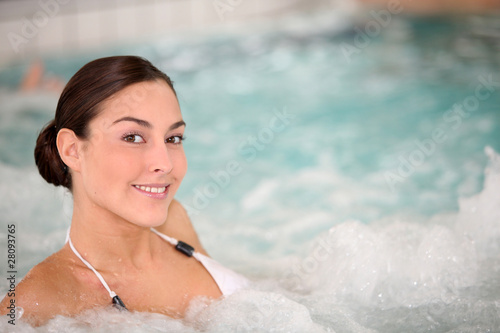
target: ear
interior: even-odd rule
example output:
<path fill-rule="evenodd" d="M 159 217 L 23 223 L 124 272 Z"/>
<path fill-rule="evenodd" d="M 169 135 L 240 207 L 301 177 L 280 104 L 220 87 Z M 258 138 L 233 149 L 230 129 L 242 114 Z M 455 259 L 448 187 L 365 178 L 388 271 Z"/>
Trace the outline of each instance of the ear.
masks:
<path fill-rule="evenodd" d="M 72 130 L 66 128 L 62 128 L 58 133 L 56 141 L 57 148 L 60 156 L 62 160 L 68 167 L 74 171 L 80 171 L 81 161 L 79 151 L 81 141 Z"/>

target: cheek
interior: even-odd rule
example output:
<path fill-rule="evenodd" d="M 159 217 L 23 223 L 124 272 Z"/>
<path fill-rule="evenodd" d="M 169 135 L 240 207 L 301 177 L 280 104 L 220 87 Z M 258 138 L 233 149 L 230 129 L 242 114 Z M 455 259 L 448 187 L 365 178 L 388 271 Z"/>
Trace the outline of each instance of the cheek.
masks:
<path fill-rule="evenodd" d="M 119 180 L 123 182 L 126 177 L 134 170 L 132 169 L 139 167 L 138 163 L 136 162 L 142 160 L 128 154 L 123 154 L 119 148 L 111 149 L 101 149 L 97 148 L 89 154 L 87 160 L 90 164 L 86 170 L 87 174 L 87 178 L 91 178 L 94 186 L 102 187 L 106 184 L 113 183 Z"/>
<path fill-rule="evenodd" d="M 177 177 L 181 180 L 183 178 L 187 171 L 187 160 L 183 149 L 182 148 L 177 150 L 172 155 L 172 160 L 174 165 L 174 169 Z"/>

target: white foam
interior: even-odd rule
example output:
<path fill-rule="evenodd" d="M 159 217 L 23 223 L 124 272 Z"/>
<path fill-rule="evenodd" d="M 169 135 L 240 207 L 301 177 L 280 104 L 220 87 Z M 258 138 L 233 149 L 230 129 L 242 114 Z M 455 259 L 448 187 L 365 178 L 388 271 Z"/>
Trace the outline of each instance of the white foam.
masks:
<path fill-rule="evenodd" d="M 48 184 L 42 179 L 34 167 L 19 168 L 0 163 L 0 177 L 2 181 L 0 185 L 0 211 L 2 212 L 0 238 L 0 245 L 5 249 L 6 237 L 1 236 L 10 224 L 14 224 L 16 230 L 17 258 L 17 270 L 21 278 L 30 268 L 60 248 L 64 242 L 64 232 L 68 227 L 71 220 L 72 201 L 71 196 L 67 191 Z"/>
<path fill-rule="evenodd" d="M 216 332 L 254 332 L 265 331 L 288 332 L 325 332 L 325 330 L 313 322 L 309 311 L 305 306 L 281 294 L 273 292 L 265 292 L 254 290 L 244 290 L 230 296 L 223 300 L 215 302 L 209 305 L 199 302 L 195 302 L 186 316 L 186 321 L 203 331 Z"/>
<path fill-rule="evenodd" d="M 490 147 L 485 150 L 491 160 L 486 171 L 483 191 L 468 198 L 460 199 L 460 212 L 435 216 L 426 221 L 397 220 L 374 222 L 368 225 L 355 221 L 346 222 L 335 226 L 315 240 L 307 256 L 296 259 L 284 277 L 283 285 L 293 292 L 301 294 L 317 308 L 325 309 L 341 307 L 352 311 L 351 315 L 359 325 L 367 324 L 385 332 L 412 331 L 422 327 L 432 329 L 447 327 L 458 331 L 495 331 L 500 329 L 500 259 L 498 255 L 500 244 L 500 158 Z M 337 324 L 337 328 L 344 330 L 345 326 Z"/>
<path fill-rule="evenodd" d="M 290 274 L 296 284 L 293 288 L 299 291 L 315 294 L 330 294 L 333 299 L 349 299 L 365 306 L 383 303 L 397 305 L 419 304 L 447 292 L 456 292 L 460 289 L 473 285 L 477 274 L 476 256 L 472 242 L 443 226 L 422 226 L 417 224 L 398 222 L 383 226 L 365 225 L 353 220 L 331 228 L 327 235 L 317 240 L 309 256 L 300 260 L 293 268 L 294 273 Z"/>

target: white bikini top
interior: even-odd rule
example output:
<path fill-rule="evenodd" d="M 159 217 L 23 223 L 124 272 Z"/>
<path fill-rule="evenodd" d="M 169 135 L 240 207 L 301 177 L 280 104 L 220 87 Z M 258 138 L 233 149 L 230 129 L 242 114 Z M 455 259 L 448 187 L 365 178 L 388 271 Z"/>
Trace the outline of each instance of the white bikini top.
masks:
<path fill-rule="evenodd" d="M 227 296 L 240 289 L 248 286 L 249 280 L 243 276 L 225 267 L 215 260 L 200 253 L 195 251 L 193 247 L 183 242 L 170 237 L 152 228 L 150 230 L 169 243 L 173 245 L 177 250 L 190 257 L 193 257 L 200 262 L 212 277 L 223 295 Z M 115 292 L 110 289 L 100 273 L 96 271 L 90 263 L 83 258 L 73 245 L 69 233 L 70 230 L 68 229 L 66 240 L 74 253 L 87 267 L 93 271 L 109 294 L 115 307 L 122 309 L 126 309 L 125 305 Z"/>

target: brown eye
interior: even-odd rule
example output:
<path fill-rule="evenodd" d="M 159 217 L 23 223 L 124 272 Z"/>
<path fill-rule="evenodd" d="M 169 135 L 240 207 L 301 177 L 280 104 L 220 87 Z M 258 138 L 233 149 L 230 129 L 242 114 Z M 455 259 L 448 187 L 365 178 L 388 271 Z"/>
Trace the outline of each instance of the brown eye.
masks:
<path fill-rule="evenodd" d="M 167 138 L 165 141 L 166 143 L 179 144 L 182 142 L 183 138 L 182 136 L 174 136 Z"/>
<path fill-rule="evenodd" d="M 143 138 L 139 135 L 137 134 L 130 134 L 123 137 L 123 140 L 130 143 L 139 143 L 144 142 Z"/>

